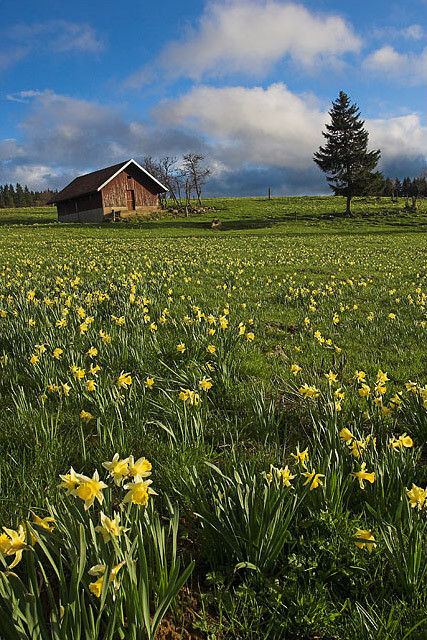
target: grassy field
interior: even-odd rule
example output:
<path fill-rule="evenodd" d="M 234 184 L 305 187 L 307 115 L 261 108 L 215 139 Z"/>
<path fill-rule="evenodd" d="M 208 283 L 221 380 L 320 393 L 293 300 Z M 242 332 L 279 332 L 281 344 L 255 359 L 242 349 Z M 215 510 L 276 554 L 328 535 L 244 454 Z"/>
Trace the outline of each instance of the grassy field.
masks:
<path fill-rule="evenodd" d="M 416 213 L 404 210 L 404 202 L 356 200 L 354 219 L 342 219 L 343 199 L 326 197 L 264 199 L 221 199 L 206 202 L 217 210 L 184 219 L 168 212 L 157 219 L 101 225 L 57 224 L 53 209 L 0 211 L 0 519 L 10 529 L 0 536 L 0 561 L 14 573 L 0 572 L 0 638 L 130 638 L 282 639 L 427 638 L 426 461 L 427 417 L 427 209 L 423 201 Z M 214 216 L 223 222 L 219 231 L 209 229 Z"/>

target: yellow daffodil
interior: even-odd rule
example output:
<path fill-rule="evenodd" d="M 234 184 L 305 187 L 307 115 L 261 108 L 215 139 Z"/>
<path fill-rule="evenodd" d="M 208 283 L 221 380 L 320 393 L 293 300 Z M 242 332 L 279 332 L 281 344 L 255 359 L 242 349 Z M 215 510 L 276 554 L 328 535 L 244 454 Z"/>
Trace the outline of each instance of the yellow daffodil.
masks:
<path fill-rule="evenodd" d="M 357 529 L 355 536 L 355 543 L 358 548 L 362 549 L 366 548 L 370 553 L 376 545 L 375 543 L 375 539 L 372 534 L 372 531 L 368 530 Z"/>
<path fill-rule="evenodd" d="M 142 457 L 135 461 L 133 455 L 130 455 L 128 459 L 129 476 L 134 477 L 139 476 L 142 478 L 148 477 L 151 473 L 152 466 L 150 462 L 146 458 Z"/>
<path fill-rule="evenodd" d="M 103 462 L 102 466 L 110 472 L 110 476 L 113 478 L 116 485 L 119 486 L 122 484 L 124 477 L 129 474 L 129 470 L 128 466 L 129 458 L 124 459 L 120 459 L 119 455 L 120 454 L 116 453 L 113 458 L 111 462 Z"/>
<path fill-rule="evenodd" d="M 118 378 L 117 381 L 117 385 L 119 388 L 123 388 L 127 389 L 131 384 L 132 386 L 132 379 L 130 373 L 126 373 L 122 372 Z"/>
<path fill-rule="evenodd" d="M 78 475 L 77 475 L 74 470 L 71 466 L 69 473 L 64 475 L 59 476 L 62 481 L 59 487 L 66 489 L 66 495 L 72 495 L 76 488 L 79 483 Z"/>
<path fill-rule="evenodd" d="M 308 469 L 307 468 L 306 464 L 309 458 L 308 448 L 302 451 L 299 450 L 299 446 L 297 446 L 296 449 L 296 453 L 290 453 L 291 457 L 295 459 L 294 465 L 296 465 L 300 463 L 304 467 L 302 468 Z"/>
<path fill-rule="evenodd" d="M 101 524 L 95 527 L 95 531 L 101 533 L 104 543 L 108 543 L 112 538 L 118 538 L 122 535 L 120 534 L 129 530 L 129 529 L 120 526 L 120 514 L 116 513 L 113 513 L 113 519 L 108 518 L 102 511 L 100 515 Z"/>
<path fill-rule="evenodd" d="M 152 479 L 145 480 L 138 475 L 134 477 L 134 482 L 124 485 L 124 489 L 128 491 L 123 500 L 124 503 L 132 502 L 134 504 L 144 506 L 147 504 L 150 495 L 158 495 L 150 486 L 152 483 Z"/>
<path fill-rule="evenodd" d="M 23 551 L 30 548 L 26 542 L 26 533 L 23 526 L 20 524 L 17 531 L 4 527 L 5 534 L 0 534 L 0 552 L 5 557 L 15 555 L 15 558 L 8 568 L 11 569 L 15 567 L 21 560 Z"/>
<path fill-rule="evenodd" d="M 319 479 L 325 477 L 325 475 L 324 474 L 316 473 L 314 469 L 310 472 L 304 472 L 301 474 L 307 478 L 306 482 L 304 482 L 303 486 L 305 486 L 310 484 L 310 491 L 315 489 L 319 487 L 319 486 L 323 486 L 323 482 Z"/>
<path fill-rule="evenodd" d="M 99 475 L 97 469 L 94 473 L 92 478 L 79 474 L 77 475 L 79 483 L 72 493 L 74 495 L 84 501 L 84 509 L 87 510 L 94 504 L 95 497 L 101 505 L 103 500 L 102 490 L 108 487 L 104 482 L 99 480 Z"/>
<path fill-rule="evenodd" d="M 350 432 L 348 428 L 344 428 L 340 431 L 339 435 L 342 440 L 347 444 L 350 444 L 351 442 L 354 438 L 353 434 Z"/>
<path fill-rule="evenodd" d="M 422 488 L 418 486 L 413 483 L 411 489 L 406 491 L 412 508 L 418 508 L 420 511 L 424 506 L 427 496 L 427 490 Z"/>
<path fill-rule="evenodd" d="M 95 582 L 89 583 L 89 589 L 98 599 L 101 595 L 102 588 L 104 579 L 104 575 L 100 575 L 102 576 L 97 580 Z M 123 561 L 112 568 L 109 579 L 109 583 L 113 583 L 113 585 L 116 590 L 119 588 L 119 584 L 117 580 L 117 575 L 122 566 L 126 563 Z M 96 565 L 89 570 L 89 575 L 94 575 L 105 574 L 106 569 L 106 565 Z"/>
<path fill-rule="evenodd" d="M 365 471 L 366 465 L 365 461 L 364 463 L 363 461 L 360 471 L 352 473 L 352 475 L 358 479 L 359 483 L 361 489 L 364 489 L 364 480 L 366 480 L 372 484 L 375 480 L 375 472 L 367 472 Z"/>

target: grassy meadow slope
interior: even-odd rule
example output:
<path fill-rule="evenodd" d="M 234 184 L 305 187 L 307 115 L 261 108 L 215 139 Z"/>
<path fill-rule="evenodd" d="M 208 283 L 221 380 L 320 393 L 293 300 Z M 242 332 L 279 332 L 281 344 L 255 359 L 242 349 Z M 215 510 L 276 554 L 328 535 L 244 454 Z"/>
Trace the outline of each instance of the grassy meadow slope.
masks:
<path fill-rule="evenodd" d="M 355 219 L 341 219 L 344 199 L 328 197 L 223 199 L 205 201 L 217 211 L 185 218 L 168 213 L 140 221 L 98 225 L 55 223 L 53 209 L 0 212 L 0 522 L 16 529 L 31 507 L 40 518 L 55 513 L 55 530 L 32 524 L 38 537 L 33 551 L 25 550 L 15 573 L 32 576 L 30 556 L 47 563 L 43 549 L 70 548 L 70 558 L 77 558 L 78 522 L 88 535 L 87 559 L 80 555 L 81 576 L 75 579 L 94 612 L 98 608 L 97 588 L 87 574 L 90 566 L 128 561 L 115 595 L 107 583 L 100 597 L 106 608 L 100 619 L 102 638 L 133 638 L 129 621 L 122 618 L 135 548 L 126 547 L 138 521 L 153 559 L 157 551 L 150 529 L 158 511 L 163 523 L 173 522 L 180 509 L 178 555 L 186 567 L 195 559 L 195 570 L 165 620 L 183 638 L 254 639 L 426 638 L 427 583 L 426 516 L 427 368 L 427 208 L 423 201 L 415 214 L 404 210 L 404 202 L 355 200 Z M 87 507 L 88 480 L 77 479 L 69 496 L 56 486 L 70 468 L 91 477 L 96 468 L 107 485 L 102 509 L 119 511 L 130 532 L 104 544 L 94 529 L 100 518 L 100 504 Z M 126 483 L 133 484 L 129 455 L 150 460 L 155 495 L 126 509 L 122 504 Z M 165 575 L 150 574 L 150 607 L 161 604 Z M 117 453 L 123 461 L 122 470 L 109 472 L 101 465 Z M 212 218 L 220 217 L 222 230 L 210 230 Z M 108 635 L 113 612 L 117 635 Z M 53 606 L 43 592 L 44 611 Z M 158 638 L 169 638 L 161 625 Z"/>

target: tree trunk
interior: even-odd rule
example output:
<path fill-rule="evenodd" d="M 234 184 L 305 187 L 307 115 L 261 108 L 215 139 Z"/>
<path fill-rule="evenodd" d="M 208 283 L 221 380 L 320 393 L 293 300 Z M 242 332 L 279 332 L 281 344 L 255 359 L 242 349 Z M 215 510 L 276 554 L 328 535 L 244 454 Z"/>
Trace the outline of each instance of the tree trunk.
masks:
<path fill-rule="evenodd" d="M 347 195 L 346 208 L 346 217 L 352 217 L 351 202 L 352 195 Z"/>

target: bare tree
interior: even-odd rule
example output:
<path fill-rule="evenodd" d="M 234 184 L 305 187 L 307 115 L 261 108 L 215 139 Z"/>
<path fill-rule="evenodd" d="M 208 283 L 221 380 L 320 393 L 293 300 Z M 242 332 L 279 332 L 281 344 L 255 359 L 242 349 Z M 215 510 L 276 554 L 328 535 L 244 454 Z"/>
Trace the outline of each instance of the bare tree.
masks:
<path fill-rule="evenodd" d="M 147 170 L 152 176 L 167 187 L 164 177 L 160 161 L 156 159 L 149 155 L 144 157 L 142 164 L 143 168 Z M 159 196 L 160 203 L 163 209 L 166 207 L 166 194 L 162 192 Z"/>
<path fill-rule="evenodd" d="M 195 190 L 199 206 L 202 206 L 201 196 L 202 186 L 205 184 L 206 180 L 210 173 L 210 169 L 203 165 L 204 156 L 200 154 L 190 152 L 183 155 L 183 172 L 188 183 L 186 187 L 186 192 L 190 191 L 190 196 L 193 189 Z"/>

